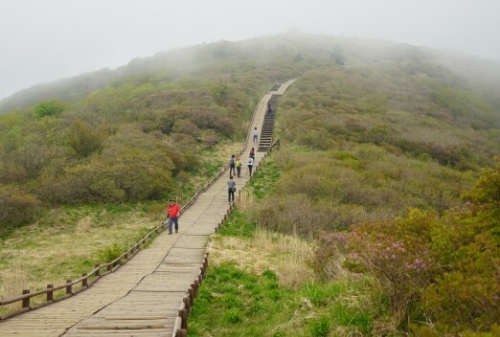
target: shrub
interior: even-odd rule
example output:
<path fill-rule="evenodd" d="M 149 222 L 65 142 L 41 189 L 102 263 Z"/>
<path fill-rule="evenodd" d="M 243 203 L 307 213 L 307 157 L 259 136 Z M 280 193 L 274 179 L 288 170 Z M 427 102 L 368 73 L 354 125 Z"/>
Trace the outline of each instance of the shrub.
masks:
<path fill-rule="evenodd" d="M 74 121 L 69 130 L 69 138 L 68 143 L 78 156 L 82 157 L 86 157 L 90 156 L 93 152 L 99 152 L 103 147 L 103 141 L 106 136 L 103 131 L 96 130 L 92 130 L 88 124 L 82 121 L 76 120 L 78 121 Z"/>
<path fill-rule="evenodd" d="M 97 252 L 98 260 L 106 263 L 112 261 L 124 253 L 124 249 L 119 245 L 117 243 L 113 243 L 112 245 L 105 248 L 101 249 Z"/>
<path fill-rule="evenodd" d="M 434 255 L 440 259 L 440 263 L 444 267 L 443 274 L 437 277 L 435 282 L 423 291 L 423 302 L 425 310 L 440 323 L 448 327 L 452 330 L 461 331 L 465 328 L 477 331 L 489 331 L 494 323 L 499 323 L 500 309 L 498 302 L 500 295 L 500 283 L 498 279 L 500 260 L 499 218 L 498 211 L 495 207 L 482 206 L 477 204 L 469 204 L 466 208 L 451 209 L 432 232 L 433 238 L 432 250 Z M 488 196 L 480 193 L 482 197 Z"/>
<path fill-rule="evenodd" d="M 367 272 L 377 277 L 389 298 L 391 309 L 400 316 L 403 322 L 407 320 L 411 307 L 418 302 L 420 290 L 430 284 L 435 276 L 435 270 L 436 264 L 429 250 L 431 227 L 437 219 L 435 213 L 421 211 L 414 209 L 409 212 L 408 218 L 401 218 L 375 223 L 366 223 L 353 227 L 351 232 L 345 235 L 346 241 L 341 237 L 332 235 L 330 240 L 343 248 L 348 248 L 349 255 L 345 264 L 350 270 L 358 272 Z"/>
<path fill-rule="evenodd" d="M 495 159 L 497 163 L 495 168 L 487 169 L 483 169 L 481 176 L 475 185 L 470 192 L 466 193 L 462 196 L 464 199 L 468 199 L 477 203 L 500 205 L 500 157 L 496 157 Z"/>
<path fill-rule="evenodd" d="M 275 231 L 287 234 L 299 236 L 305 238 L 313 239 L 318 230 L 323 229 L 336 230 L 334 229 L 344 228 L 349 221 L 350 214 L 354 214 L 356 211 L 352 207 L 349 211 L 350 206 L 337 208 L 334 204 L 315 205 L 302 194 L 283 198 L 278 198 L 274 197 L 261 204 L 256 207 L 254 215 L 258 224 L 271 231 Z M 354 213 L 349 213 L 352 209 Z"/>
<path fill-rule="evenodd" d="M 39 211 L 41 203 L 35 196 L 26 192 L 15 186 L 5 185 L 0 185 L 0 225 L 11 224 L 16 226 L 29 222 Z"/>
<path fill-rule="evenodd" d="M 500 284 L 498 280 L 498 267 L 500 263 L 500 243 L 499 234 L 500 212 L 498 206 L 497 183 L 500 164 L 496 168 L 483 171 L 483 175 L 471 192 L 463 195 L 472 201 L 461 207 L 450 208 L 443 216 L 439 217 L 433 212 L 425 212 L 415 209 L 410 210 L 407 217 L 373 223 L 365 223 L 352 227 L 352 231 L 341 235 L 337 233 L 322 233 L 318 240 L 313 267 L 321 275 L 326 275 L 320 264 L 321 259 L 334 260 L 345 250 L 347 258 L 343 265 L 354 272 L 363 272 L 375 277 L 388 299 L 391 310 L 402 325 L 428 317 L 440 331 L 454 334 L 466 331 L 490 331 L 499 323 L 500 309 L 498 302 L 500 295 Z"/>
<path fill-rule="evenodd" d="M 346 238 L 344 234 L 340 232 L 329 233 L 324 231 L 319 231 L 318 237 L 315 245 L 313 258 L 309 263 L 309 264 L 317 276 L 322 280 L 335 280 L 342 272 L 342 267 L 341 265 L 344 260 L 345 246 Z"/>
<path fill-rule="evenodd" d="M 35 106 L 34 111 L 35 111 L 35 115 L 40 118 L 50 116 L 56 116 L 63 112 L 68 106 L 68 104 L 58 100 L 49 100 L 51 101 L 46 101 L 39 104 Z"/>

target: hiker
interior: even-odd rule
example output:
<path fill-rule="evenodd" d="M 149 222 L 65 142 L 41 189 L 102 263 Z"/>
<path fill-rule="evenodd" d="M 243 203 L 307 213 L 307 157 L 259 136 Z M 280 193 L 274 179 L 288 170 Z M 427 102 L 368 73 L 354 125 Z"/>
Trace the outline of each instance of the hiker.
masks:
<path fill-rule="evenodd" d="M 168 225 L 169 235 L 172 234 L 172 223 L 176 224 L 175 225 L 175 232 L 178 233 L 178 218 L 180 215 L 180 209 L 178 205 L 179 204 L 176 204 L 175 200 L 171 199 L 168 206 L 167 205 L 166 209 L 168 220 Z"/>
<path fill-rule="evenodd" d="M 251 177 L 252 173 L 253 163 L 254 165 L 254 159 L 251 157 L 249 157 L 247 164 L 249 173 L 249 177 Z"/>
<path fill-rule="evenodd" d="M 230 167 L 229 174 L 231 176 L 232 176 L 236 174 L 236 168 L 235 170 L 236 164 L 236 162 L 235 155 L 233 154 L 230 160 L 229 169 Z"/>
<path fill-rule="evenodd" d="M 231 200 L 234 204 L 234 194 L 236 190 L 236 183 L 233 179 L 233 176 L 230 176 L 230 180 L 227 182 L 228 188 L 228 202 L 231 203 Z"/>
<path fill-rule="evenodd" d="M 254 161 L 255 157 L 255 152 L 253 147 L 252 147 L 249 153 L 249 157 L 251 157 Z"/>
<path fill-rule="evenodd" d="M 270 116 L 271 116 L 273 112 L 272 107 L 270 101 L 268 101 L 267 106 L 267 115 Z"/>
<path fill-rule="evenodd" d="M 258 138 L 258 134 L 257 127 L 255 127 L 253 133 L 253 143 L 257 143 Z"/>
<path fill-rule="evenodd" d="M 236 163 L 237 177 L 241 177 L 241 161 L 239 155 L 236 159 Z"/>

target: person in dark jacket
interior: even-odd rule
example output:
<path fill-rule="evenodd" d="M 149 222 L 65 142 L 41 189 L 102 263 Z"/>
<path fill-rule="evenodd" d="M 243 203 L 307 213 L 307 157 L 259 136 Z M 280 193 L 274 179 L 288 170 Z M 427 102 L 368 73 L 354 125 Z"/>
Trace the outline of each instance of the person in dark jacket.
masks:
<path fill-rule="evenodd" d="M 230 178 L 228 182 L 227 181 L 228 189 L 228 201 L 229 203 L 233 202 L 234 204 L 234 196 L 236 189 L 236 183 L 233 179 L 233 176 L 230 176 Z"/>
<path fill-rule="evenodd" d="M 255 159 L 255 151 L 253 147 L 252 147 L 249 153 L 249 157 L 253 159 L 254 161 Z"/>
<path fill-rule="evenodd" d="M 234 153 L 230 159 L 229 166 L 229 175 L 232 176 L 236 174 L 236 159 Z"/>

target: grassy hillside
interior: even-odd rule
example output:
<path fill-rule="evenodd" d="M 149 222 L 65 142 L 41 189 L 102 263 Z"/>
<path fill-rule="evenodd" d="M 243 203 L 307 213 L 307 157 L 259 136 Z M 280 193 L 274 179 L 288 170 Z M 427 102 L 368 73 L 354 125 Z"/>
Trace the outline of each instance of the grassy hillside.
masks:
<path fill-rule="evenodd" d="M 247 188 L 254 197 L 240 200 L 237 208 L 214 238 L 210 248 L 210 266 L 189 320 L 189 334 L 195 336 L 409 336 L 496 336 L 500 330 L 497 301 L 500 289 L 496 267 L 500 261 L 498 230 L 500 200 L 498 190 L 500 178 L 500 163 L 493 169 L 486 170 L 471 192 L 463 195 L 470 201 L 461 206 L 449 209 L 442 217 L 433 212 L 411 209 L 405 217 L 360 223 L 349 226 L 349 230 L 332 229 L 336 223 L 319 222 L 316 208 L 312 209 L 305 198 L 289 207 L 290 201 L 285 199 L 271 212 L 269 206 L 278 184 L 289 175 L 280 171 L 276 164 L 281 153 L 277 153 L 261 167 Z M 303 239 L 314 230 L 314 240 Z M 278 221 L 268 221 L 270 211 Z M 282 235 L 283 230 L 294 234 Z"/>
<path fill-rule="evenodd" d="M 472 298 L 497 296 L 498 283 L 482 282 L 495 277 L 471 267 L 464 257 L 472 256 L 479 262 L 488 260 L 470 245 L 486 246 L 493 265 L 498 264 L 494 221 L 496 213 L 477 219 L 477 210 L 458 220 L 453 214 L 464 207 L 463 194 L 469 191 L 468 204 L 485 204 L 484 193 L 472 188 L 487 168 L 494 177 L 495 157 L 500 154 L 500 64 L 408 45 L 321 36 L 282 35 L 237 42 L 220 42 L 157 54 L 149 58 L 137 59 L 117 70 L 92 73 L 19 93 L 1 103 L 0 130 L 0 261 L 2 294 L 11 294 L 11 284 L 28 284 L 33 289 L 84 272 L 118 247 L 125 247 L 146 229 L 161 220 L 164 202 L 172 196 L 183 202 L 240 148 L 256 104 L 273 83 L 294 78 L 298 79 L 278 101 L 276 136 L 282 140 L 282 148 L 248 186 L 253 197 L 251 207 L 240 209 L 244 216 L 235 223 L 236 236 L 254 237 L 254 228 L 287 235 L 317 247 L 299 258 L 307 276 L 289 284 L 287 274 L 272 266 L 250 270 L 223 258 L 212 273 L 235 275 L 249 282 L 264 276 L 262 287 L 272 289 L 270 296 L 287 299 L 288 303 L 326 291 L 332 299 L 318 305 L 294 308 L 303 335 L 404 333 L 425 322 L 439 322 L 440 334 L 461 331 L 492 331 L 496 322 L 457 297 L 456 304 L 444 303 L 438 293 L 444 289 L 464 290 L 462 282 L 454 288 L 443 282 L 452 275 L 464 279 L 475 273 L 487 291 L 467 290 Z M 398 266 L 371 259 L 352 259 L 356 256 L 379 256 L 376 241 L 389 250 L 404 246 L 408 253 Z M 404 271 L 405 264 L 414 266 L 424 251 L 432 252 L 433 267 L 445 272 L 427 274 L 425 278 Z M 234 310 L 228 313 L 228 332 L 251 319 Z M 452 324 L 452 306 L 459 304 L 471 309 L 471 321 L 464 317 Z M 339 243 L 339 232 L 365 251 L 352 251 Z M 200 334 L 217 331 L 202 324 L 203 318 L 195 324 Z M 68 243 L 77 239 L 89 243 L 68 252 Z M 447 226 L 460 229 L 461 223 L 465 231 L 454 230 L 458 237 L 445 236 Z M 207 290 L 205 296 L 209 303 L 218 290 Z M 273 332 L 287 336 L 294 326 Z M 241 304 L 239 293 L 233 292 L 230 299 Z M 327 289 L 339 286 L 344 290 L 340 295 Z M 360 296 L 362 302 L 350 303 L 349 296 Z M 344 321 L 332 320 L 342 313 L 346 314 Z M 413 285 L 411 289 L 397 287 L 400 283 Z M 65 250 L 62 262 L 54 258 Z M 273 324 L 286 324 L 278 317 Z M 464 254 L 449 255 L 455 249 Z M 345 302 L 334 302 L 339 295 Z M 219 245 L 227 247 L 223 237 Z"/>

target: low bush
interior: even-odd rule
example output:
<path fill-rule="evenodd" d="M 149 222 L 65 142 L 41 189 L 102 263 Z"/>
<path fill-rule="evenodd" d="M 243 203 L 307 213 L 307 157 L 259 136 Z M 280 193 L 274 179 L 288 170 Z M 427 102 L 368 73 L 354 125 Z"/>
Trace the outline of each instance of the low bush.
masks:
<path fill-rule="evenodd" d="M 41 202 L 33 195 L 22 190 L 14 186 L 4 185 L 0 185 L 0 226 L 11 225 L 17 226 L 24 224 L 32 220 L 36 214 L 40 211 Z"/>
<path fill-rule="evenodd" d="M 321 261 L 338 261 L 343 253 L 347 257 L 343 265 L 353 272 L 366 274 L 375 277 L 374 292 L 383 291 L 389 302 L 389 308 L 404 330 L 414 326 L 415 331 L 425 331 L 415 323 L 427 320 L 434 322 L 431 330 L 440 335 L 464 333 L 468 331 L 472 334 L 493 331 L 500 322 L 500 308 L 498 304 L 500 293 L 499 271 L 500 259 L 500 219 L 498 186 L 500 163 L 494 168 L 485 170 L 476 185 L 463 197 L 469 200 L 464 206 L 450 209 L 440 217 L 434 212 L 411 209 L 407 216 L 380 222 L 371 222 L 353 226 L 348 233 L 320 233 L 312 266 L 318 275 L 324 278 L 335 277 L 329 264 Z"/>
<path fill-rule="evenodd" d="M 101 263 L 105 263 L 113 261 L 115 259 L 124 253 L 125 250 L 119 244 L 115 243 L 112 244 L 112 245 L 102 249 L 97 252 L 97 257 L 99 262 Z"/>

